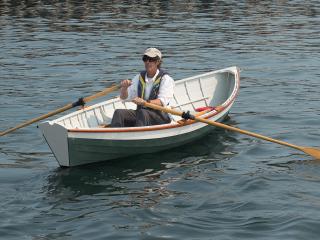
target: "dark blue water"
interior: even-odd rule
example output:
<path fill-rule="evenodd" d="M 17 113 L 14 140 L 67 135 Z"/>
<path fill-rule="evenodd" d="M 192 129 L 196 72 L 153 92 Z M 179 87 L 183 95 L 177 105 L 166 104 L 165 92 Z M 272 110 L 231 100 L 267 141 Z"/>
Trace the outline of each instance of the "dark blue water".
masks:
<path fill-rule="evenodd" d="M 165 56 L 163 66 L 177 79 L 235 65 L 242 69 L 240 93 L 231 111 L 228 124 L 302 146 L 320 146 L 320 73 L 319 69 L 320 49 L 320 3 L 316 1 L 151 1 L 25 1 L 0 0 L 0 127 L 1 131 L 75 101 L 79 96 L 88 96 L 125 78 L 130 78 L 143 68 L 140 55 L 146 47 L 153 46 L 160 48 Z M 217 130 L 201 140 L 185 146 L 158 154 L 140 156 L 64 170 L 59 167 L 36 126 L 32 125 L 0 138 L 0 239 L 317 239 L 320 233 L 320 162 L 294 149 L 223 130 Z"/>

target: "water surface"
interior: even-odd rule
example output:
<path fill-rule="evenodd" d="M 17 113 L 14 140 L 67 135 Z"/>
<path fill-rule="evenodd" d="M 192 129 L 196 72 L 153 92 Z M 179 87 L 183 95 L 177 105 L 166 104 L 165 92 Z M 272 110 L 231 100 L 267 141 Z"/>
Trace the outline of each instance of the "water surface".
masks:
<path fill-rule="evenodd" d="M 236 65 L 242 69 L 240 93 L 231 111 L 228 124 L 295 144 L 307 146 L 320 146 L 319 115 L 319 92 L 320 82 L 319 65 L 320 5 L 318 1 L 216 1 L 172 2 L 158 1 L 83 1 L 0 1 L 0 128 L 3 130 L 58 108 L 83 96 L 87 96 L 125 78 L 130 78 L 143 68 L 141 54 L 146 47 L 155 46 L 162 50 L 165 57 L 163 67 L 176 79 Z M 37 128 L 33 125 L 0 138 L 0 239 L 315 239 L 319 236 L 320 164 L 302 153 L 292 149 L 239 134 L 220 130 L 213 131 L 208 137 L 182 147 L 156 154 L 145 155 L 75 168 L 63 169 L 59 167 Z"/>

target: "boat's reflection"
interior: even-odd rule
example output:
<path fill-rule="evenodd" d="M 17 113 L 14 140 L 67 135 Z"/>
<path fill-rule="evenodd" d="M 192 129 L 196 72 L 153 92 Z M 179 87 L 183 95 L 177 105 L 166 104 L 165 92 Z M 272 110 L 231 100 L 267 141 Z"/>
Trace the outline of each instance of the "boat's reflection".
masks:
<path fill-rule="evenodd" d="M 107 161 L 103 163 L 93 164 L 70 168 L 58 168 L 48 177 L 47 196 L 56 200 L 63 199 L 79 199 L 80 196 L 102 196 L 109 199 L 113 207 L 122 206 L 131 206 L 137 204 L 141 206 L 150 206 L 159 202 L 159 198 L 167 197 L 185 193 L 181 191 L 174 190 L 169 186 L 173 183 L 187 179 L 204 177 L 199 175 L 201 168 L 206 169 L 209 167 L 211 171 L 223 171 L 220 163 L 237 153 L 232 152 L 232 143 L 237 141 L 232 134 L 216 129 L 209 135 L 195 142 L 173 149 L 158 153 L 141 155 L 133 157 Z"/>

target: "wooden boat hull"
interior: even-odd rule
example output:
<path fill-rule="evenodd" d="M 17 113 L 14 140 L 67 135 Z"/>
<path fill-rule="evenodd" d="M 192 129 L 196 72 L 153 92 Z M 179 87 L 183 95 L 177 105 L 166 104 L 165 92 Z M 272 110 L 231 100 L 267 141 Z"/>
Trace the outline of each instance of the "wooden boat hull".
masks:
<path fill-rule="evenodd" d="M 114 99 L 98 104 L 94 105 L 85 110 L 80 110 L 58 119 L 44 122 L 39 125 L 47 142 L 58 161 L 59 165 L 68 167 L 75 166 L 141 154 L 157 152 L 176 147 L 196 140 L 208 134 L 214 127 L 198 122 L 194 122 L 190 120 L 182 124 L 176 121 L 169 124 L 136 128 L 99 128 L 99 108 L 113 106 L 113 110 L 119 107 L 119 100 Z M 219 71 L 224 72 L 233 73 L 232 78 L 228 77 L 231 86 L 225 89 L 229 90 L 228 96 L 220 99 L 225 101 L 219 101 L 212 98 L 210 103 L 213 101 L 218 101 L 221 108 L 204 113 L 203 117 L 216 121 L 222 121 L 227 115 L 234 101 L 239 88 L 239 69 L 235 67 Z M 194 103 L 182 102 L 177 95 L 176 100 L 176 104 L 180 104 L 181 109 L 194 107 Z M 91 126 L 89 120 L 95 119 L 97 125 Z M 109 122 L 112 115 L 104 114 L 104 122 L 109 117 Z M 86 122 L 81 122 L 84 113 Z M 108 111 L 103 112 L 108 114 Z"/>
<path fill-rule="evenodd" d="M 190 132 L 184 134 L 156 139 L 132 140 L 112 140 L 90 139 L 68 138 L 70 166 L 74 166 L 79 165 L 97 162 L 137 155 L 158 152 L 186 144 L 196 140 L 208 134 L 215 127 L 207 125 L 196 131 Z"/>
<path fill-rule="evenodd" d="M 171 137 L 167 137 L 158 139 L 138 140 L 109 140 L 89 139 L 85 139 L 69 138 L 68 143 L 69 144 L 70 164 L 72 166 L 96 162 L 99 161 L 103 161 L 135 155 L 158 152 L 179 146 L 194 141 L 199 138 L 207 134 L 212 128 L 211 126 L 207 126 L 196 132 L 191 132 Z"/>

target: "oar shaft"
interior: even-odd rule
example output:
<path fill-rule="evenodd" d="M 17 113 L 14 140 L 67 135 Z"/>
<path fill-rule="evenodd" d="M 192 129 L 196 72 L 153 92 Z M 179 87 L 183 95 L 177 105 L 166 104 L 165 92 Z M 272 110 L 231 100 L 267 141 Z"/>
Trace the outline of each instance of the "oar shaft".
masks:
<path fill-rule="evenodd" d="M 107 88 L 102 91 L 87 97 L 83 98 L 84 102 L 86 103 L 91 101 L 102 96 L 104 96 L 119 89 L 120 89 L 120 85 L 114 85 L 114 86 Z"/>
<path fill-rule="evenodd" d="M 14 131 L 18 129 L 22 128 L 31 124 L 47 118 L 51 116 L 55 115 L 70 109 L 73 107 L 73 104 L 69 104 L 61 108 L 43 115 L 20 124 L 15 127 L 9 129 L 5 131 L 0 133 L 0 136 L 2 136 Z"/>
<path fill-rule="evenodd" d="M 195 116 L 193 116 L 195 121 L 201 122 L 218 127 L 243 134 L 244 134 L 264 140 L 272 142 L 286 146 L 301 150 L 301 147 L 296 145 L 292 144 L 279 140 L 264 136 L 259 134 L 244 130 L 234 127 L 224 124 L 218 122 L 203 118 Z M 172 109 L 166 108 L 161 106 L 148 103 L 145 103 L 144 107 L 145 106 L 151 108 L 169 113 L 174 115 L 181 116 L 183 115 L 183 112 L 180 112 Z"/>
<path fill-rule="evenodd" d="M 207 119 L 202 118 L 198 117 L 195 117 L 195 120 L 201 122 L 205 123 L 218 127 L 243 134 L 257 138 L 275 143 L 290 147 L 300 150 L 301 150 L 299 146 L 292 144 L 279 140 L 275 139 L 265 136 L 255 133 L 245 130 L 244 130 L 234 127 L 224 124 Z"/>
<path fill-rule="evenodd" d="M 84 104 L 93 100 L 97 98 L 108 94 L 119 89 L 121 85 L 114 85 L 114 86 L 107 88 L 102 91 L 87 97 L 83 98 L 81 98 L 76 102 L 68 104 L 63 107 L 56 110 L 40 116 L 20 124 L 15 127 L 9 129 L 0 133 L 0 136 L 3 136 L 18 129 L 22 128 L 31 124 L 47 118 L 54 115 L 61 113 L 70 109 L 77 106 Z"/>

